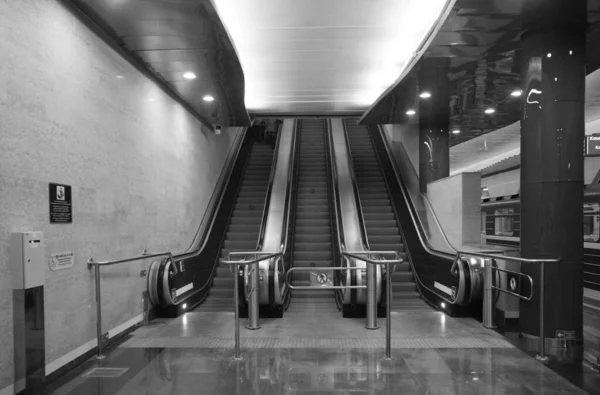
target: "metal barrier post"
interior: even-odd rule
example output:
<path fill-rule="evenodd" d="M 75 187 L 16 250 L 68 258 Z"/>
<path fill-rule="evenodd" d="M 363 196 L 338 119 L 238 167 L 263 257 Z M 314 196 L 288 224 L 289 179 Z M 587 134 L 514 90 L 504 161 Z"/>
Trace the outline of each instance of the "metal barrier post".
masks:
<path fill-rule="evenodd" d="M 492 329 L 496 328 L 495 323 L 494 317 L 495 313 L 495 308 L 493 300 L 493 264 L 495 261 L 495 259 L 484 259 L 484 284 L 483 319 L 483 323 L 484 327 Z"/>
<path fill-rule="evenodd" d="M 95 276 L 96 298 L 96 304 L 97 324 L 96 322 L 97 338 L 98 348 L 97 352 L 96 359 L 101 360 L 106 357 L 102 354 L 103 348 L 102 327 L 101 304 L 101 300 L 100 277 L 100 266 L 96 264 L 95 267 Z"/>
<path fill-rule="evenodd" d="M 377 302 L 376 295 L 377 297 L 376 277 L 377 269 L 374 264 L 366 263 L 367 265 L 366 271 L 367 275 L 367 286 L 366 293 L 367 291 L 366 311 L 366 323 L 365 327 L 370 330 L 379 329 L 377 318 Z"/>
<path fill-rule="evenodd" d="M 392 289 L 392 263 L 388 262 L 386 265 L 386 286 L 387 290 L 386 294 L 387 298 L 386 311 L 386 354 L 383 359 L 388 361 L 393 360 L 391 353 L 391 321 Z"/>
<path fill-rule="evenodd" d="M 544 312 L 545 302 L 544 304 L 545 296 L 545 263 L 541 261 L 540 274 L 540 329 L 539 344 L 540 354 L 536 356 L 536 359 L 544 363 L 548 362 L 548 358 L 545 354 L 545 323 Z"/>
<path fill-rule="evenodd" d="M 238 288 L 239 282 L 238 278 L 239 274 L 239 266 L 236 262 L 234 265 L 234 305 L 235 327 L 235 351 L 234 360 L 238 361 L 243 359 L 240 354 L 239 327 L 239 293 Z"/>
<path fill-rule="evenodd" d="M 248 280 L 250 284 L 251 289 L 250 294 L 248 300 L 248 320 L 246 328 L 251 330 L 260 329 L 259 320 L 259 310 L 258 283 L 259 275 L 258 277 L 259 263 L 257 262 L 248 266 L 251 272 Z M 257 255 L 253 258 L 256 259 Z"/>

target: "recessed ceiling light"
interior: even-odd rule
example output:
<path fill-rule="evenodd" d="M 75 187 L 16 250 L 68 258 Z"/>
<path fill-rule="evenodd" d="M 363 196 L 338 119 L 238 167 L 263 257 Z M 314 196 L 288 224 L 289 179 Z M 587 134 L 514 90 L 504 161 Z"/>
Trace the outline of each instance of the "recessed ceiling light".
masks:
<path fill-rule="evenodd" d="M 204 101 L 209 102 L 210 102 L 214 101 L 214 97 L 210 95 L 205 95 L 203 98 Z"/>
<path fill-rule="evenodd" d="M 460 130 L 456 129 L 452 131 L 452 134 L 460 134 Z"/>
<path fill-rule="evenodd" d="M 420 94 L 420 98 L 427 99 L 425 98 L 429 98 L 431 97 L 431 93 L 426 91 Z"/>
<path fill-rule="evenodd" d="M 409 110 L 405 113 L 410 116 L 411 116 L 416 114 L 416 111 L 412 109 Z"/>
<path fill-rule="evenodd" d="M 495 113 L 495 109 L 491 108 L 489 108 L 485 110 L 486 115 L 487 114 L 491 114 Z"/>
<path fill-rule="evenodd" d="M 192 80 L 196 78 L 196 75 L 192 72 L 188 71 L 183 74 L 183 77 L 188 80 Z"/>
<path fill-rule="evenodd" d="M 519 90 L 513 90 L 515 91 L 511 92 L 511 96 L 514 97 L 520 97 L 522 94 L 522 90 L 518 89 Z"/>

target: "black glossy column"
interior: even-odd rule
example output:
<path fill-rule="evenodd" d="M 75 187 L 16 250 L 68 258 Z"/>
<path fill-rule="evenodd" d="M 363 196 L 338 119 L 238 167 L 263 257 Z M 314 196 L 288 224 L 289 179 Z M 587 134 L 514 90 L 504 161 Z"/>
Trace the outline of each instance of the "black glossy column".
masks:
<path fill-rule="evenodd" d="M 577 340 L 582 339 L 583 257 L 583 159 L 584 123 L 586 0 L 525 0 L 523 11 L 524 30 L 521 41 L 521 71 L 523 109 L 521 121 L 521 251 L 524 258 L 563 258 L 559 265 L 546 265 L 545 286 L 545 335 L 549 338 L 557 338 L 557 331 L 573 331 Z M 534 278 L 534 297 L 532 301 L 522 303 L 520 313 L 521 331 L 528 335 L 539 336 L 540 274 L 538 265 L 522 265 L 522 271 Z"/>
<path fill-rule="evenodd" d="M 428 183 L 449 176 L 449 129 L 450 113 L 448 72 L 449 58 L 428 58 L 420 62 L 418 78 L 418 93 L 428 92 L 432 96 L 428 98 L 419 98 L 419 169 L 420 191 L 426 193 Z"/>

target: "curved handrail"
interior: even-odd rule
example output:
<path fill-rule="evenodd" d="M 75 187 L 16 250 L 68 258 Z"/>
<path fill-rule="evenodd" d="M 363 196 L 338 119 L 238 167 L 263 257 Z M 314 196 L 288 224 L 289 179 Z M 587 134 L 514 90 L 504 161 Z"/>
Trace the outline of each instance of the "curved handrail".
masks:
<path fill-rule="evenodd" d="M 234 166 L 240 150 L 241 149 L 246 132 L 239 132 L 234 143 L 230 148 L 227 155 L 225 167 L 221 173 L 209 201 L 208 207 L 203 216 L 200 222 L 200 225 L 189 247 L 186 252 L 190 252 L 194 250 L 194 246 L 198 244 L 200 240 L 205 240 L 210 232 L 213 223 L 212 221 L 219 206 L 222 199 L 223 192 L 227 186 L 231 172 Z M 211 219 L 210 226 L 205 228 L 201 235 L 202 225 L 207 217 L 208 214 Z M 209 210 L 212 206 L 212 208 L 209 215 Z"/>
<path fill-rule="evenodd" d="M 364 215 L 364 213 L 360 197 L 360 193 L 358 189 L 358 185 L 355 174 L 355 168 L 352 153 L 347 130 L 345 120 L 342 120 L 341 124 L 342 123 L 344 134 L 348 155 L 349 168 L 353 186 L 354 195 L 357 207 L 360 231 L 361 231 L 361 236 L 363 240 L 363 246 L 366 250 L 370 250 L 370 248 Z"/>
<path fill-rule="evenodd" d="M 256 250 L 257 252 L 261 250 L 264 241 L 266 224 L 268 216 L 272 190 L 275 176 L 276 172 L 276 168 L 278 160 L 278 155 L 281 138 L 281 133 L 278 133 L 277 140 L 272 161 L 271 170 L 267 191 L 265 197 L 265 202 L 261 222 L 259 236 L 257 241 Z"/>
<path fill-rule="evenodd" d="M 203 251 L 208 241 L 208 237 L 206 237 L 211 231 L 214 225 L 216 218 L 216 213 L 220 207 L 230 179 L 231 173 L 239 154 L 248 129 L 244 128 L 239 134 L 236 142 L 231 149 L 235 149 L 234 153 L 230 151 L 229 158 L 226 169 L 225 168 L 216 184 L 219 185 L 219 180 L 223 177 L 223 183 L 220 188 L 215 187 L 209 203 L 209 207 L 205 212 L 202 221 L 206 218 L 207 213 L 211 206 L 211 202 L 218 191 L 219 200 L 213 204 L 210 217 L 211 221 L 209 225 L 203 233 L 203 243 L 197 249 L 178 254 L 173 254 L 170 252 L 149 255 L 145 252 L 140 255 L 128 258 L 96 262 L 102 265 L 110 265 L 151 258 L 152 257 L 169 255 L 177 273 L 175 262 L 197 256 Z M 192 246 L 197 242 L 199 232 L 202 222 L 196 233 Z M 92 257 L 89 261 L 94 262 Z"/>
<path fill-rule="evenodd" d="M 440 223 L 438 218 L 429 200 L 425 194 L 419 193 L 425 203 L 428 207 L 428 211 L 432 216 L 441 234 L 444 241 L 450 250 L 450 252 L 435 249 L 432 245 L 432 249 L 440 252 L 447 253 L 456 254 L 457 250 L 450 242 Z M 395 160 L 391 160 L 395 156 L 390 151 L 389 145 L 385 143 L 386 151 L 391 161 L 394 168 L 398 170 L 397 173 L 400 173 L 399 169 L 397 169 L 398 164 Z M 385 142 L 390 142 L 386 137 L 385 133 L 379 125 L 380 134 Z M 400 148 L 404 155 L 408 160 L 408 154 L 403 144 L 401 144 Z M 411 195 L 411 193 L 406 194 L 411 200 L 413 206 L 416 207 L 416 204 Z M 413 175 L 419 179 L 413 166 L 408 171 L 412 171 Z M 425 229 L 424 225 L 420 217 L 418 215 L 417 217 L 423 229 Z"/>
<path fill-rule="evenodd" d="M 422 229 L 420 219 L 416 218 L 414 212 L 409 208 L 409 212 L 414 225 L 417 226 L 417 234 L 422 245 L 426 252 L 429 254 L 437 256 L 441 258 L 452 258 L 455 256 L 448 253 L 440 252 L 431 248 L 428 242 L 424 239 L 421 231 Z M 387 144 L 384 144 L 387 153 L 389 158 L 396 177 L 401 186 L 400 190 L 403 196 L 404 200 L 408 202 L 410 201 L 414 208 L 413 200 L 406 194 L 406 186 L 402 177 L 401 173 L 399 171 Z M 385 137 L 382 133 L 381 129 L 378 125 L 378 130 L 385 142 Z M 389 186 L 387 186 L 387 181 L 384 176 L 384 180 L 389 191 Z M 381 164 L 378 157 L 378 162 L 381 168 Z"/>
<path fill-rule="evenodd" d="M 440 258 L 453 260 L 455 258 L 452 254 L 438 252 L 430 248 L 428 242 L 424 240 L 422 233 L 422 228 L 419 228 L 420 223 L 415 218 L 415 214 L 409 206 L 408 211 L 414 226 L 416 227 L 419 240 L 423 248 L 428 254 L 436 256 Z M 413 204 L 407 195 L 406 190 L 406 186 L 400 173 L 390 152 L 384 136 L 380 127 L 377 126 L 382 139 L 397 180 L 400 185 L 400 189 L 405 202 Z M 442 299 L 447 303 L 455 306 L 457 298 L 450 299 L 428 286 L 422 281 L 418 273 L 414 268 L 414 265 L 411 265 L 412 272 L 419 288 L 424 289 Z M 376 155 L 378 163 L 382 172 L 383 172 L 381 161 L 378 155 Z M 397 218 L 396 209 L 394 204 L 392 204 L 392 209 Z M 389 186 L 386 178 L 384 176 L 384 181 L 389 192 Z M 407 253 L 410 258 L 410 252 L 408 249 Z M 401 226 L 399 231 L 403 232 Z M 371 138 L 370 133 L 369 134 L 369 138 Z"/>

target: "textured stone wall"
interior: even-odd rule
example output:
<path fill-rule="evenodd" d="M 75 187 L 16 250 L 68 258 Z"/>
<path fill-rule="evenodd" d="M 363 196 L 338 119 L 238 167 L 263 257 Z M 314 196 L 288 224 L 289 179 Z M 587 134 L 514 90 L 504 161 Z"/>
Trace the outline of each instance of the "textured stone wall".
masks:
<path fill-rule="evenodd" d="M 75 255 L 75 264 L 70 270 L 52 271 L 45 265 L 45 311 L 47 374 L 95 345 L 94 277 L 85 264 L 89 257 L 101 260 L 138 255 L 142 250 L 183 252 L 188 248 L 198 227 L 238 129 L 224 130 L 220 136 L 213 135 L 183 108 L 115 52 L 87 28 L 57 0 L 0 0 L 0 207 L 0 381 L 0 393 L 13 383 L 13 361 L 12 289 L 8 244 L 11 232 L 41 230 L 46 235 L 46 255 L 71 250 Z M 142 312 L 142 295 L 146 280 L 140 276 L 143 262 L 106 269 L 102 277 L 104 332 L 134 321 Z M 73 224 L 49 225 L 48 182 L 64 183 L 72 186 Z"/>

